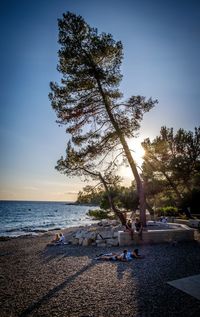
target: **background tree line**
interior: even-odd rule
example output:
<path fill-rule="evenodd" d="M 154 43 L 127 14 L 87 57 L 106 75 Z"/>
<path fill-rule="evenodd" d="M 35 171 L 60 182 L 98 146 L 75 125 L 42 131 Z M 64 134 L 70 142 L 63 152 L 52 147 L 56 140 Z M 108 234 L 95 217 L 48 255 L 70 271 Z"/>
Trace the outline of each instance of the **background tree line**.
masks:
<path fill-rule="evenodd" d="M 148 139 L 143 141 L 142 145 L 145 150 L 144 160 L 141 169 L 141 175 L 145 184 L 145 192 L 148 205 L 158 209 L 169 206 L 176 207 L 180 212 L 185 214 L 190 217 L 190 212 L 196 214 L 200 213 L 200 128 L 195 128 L 193 132 L 180 129 L 174 134 L 173 129 L 162 127 L 160 131 L 160 135 L 156 137 L 152 142 Z M 134 181 L 129 188 L 120 185 L 120 182 L 111 188 L 111 194 L 116 205 L 127 210 L 133 210 L 137 209 L 139 201 Z M 103 209 L 109 209 L 106 193 L 101 187 L 93 187 L 89 185 L 83 188 L 83 191 L 79 192 L 77 202 L 84 203 L 98 204 Z"/>

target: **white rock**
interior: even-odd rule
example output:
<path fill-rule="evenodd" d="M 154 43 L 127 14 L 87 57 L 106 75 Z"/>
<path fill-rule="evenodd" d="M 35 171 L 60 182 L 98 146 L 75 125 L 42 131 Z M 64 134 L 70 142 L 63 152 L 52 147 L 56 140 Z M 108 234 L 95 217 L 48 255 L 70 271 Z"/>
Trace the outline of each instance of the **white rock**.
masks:
<path fill-rule="evenodd" d="M 80 239 L 80 238 L 84 238 L 85 234 L 85 230 L 80 230 L 76 232 L 75 237 L 75 238 Z"/>
<path fill-rule="evenodd" d="M 75 238 L 72 238 L 71 242 L 73 246 L 74 245 L 78 245 L 79 243 L 79 239 Z"/>
<path fill-rule="evenodd" d="M 104 231 L 99 231 L 100 238 L 101 236 L 103 239 L 112 238 L 113 237 L 113 233 L 111 229 L 109 228 L 107 229 L 102 230 Z"/>
<path fill-rule="evenodd" d="M 84 238 L 80 238 L 78 239 L 79 241 L 79 245 L 82 245 Z"/>
<path fill-rule="evenodd" d="M 100 247 L 106 247 L 106 242 L 102 241 L 104 242 L 98 243 L 97 242 L 97 246 Z"/>
<path fill-rule="evenodd" d="M 85 238 L 86 238 L 90 239 L 95 240 L 97 236 L 97 232 L 91 231 L 93 232 L 88 232 L 85 234 Z"/>
<path fill-rule="evenodd" d="M 117 226 L 119 224 L 118 220 L 110 220 L 110 224 L 114 226 Z"/>
<path fill-rule="evenodd" d="M 120 223 L 119 225 L 112 227 L 112 229 L 111 229 L 113 233 L 113 236 L 115 232 L 122 231 L 124 230 L 124 225 L 123 227 Z"/>
<path fill-rule="evenodd" d="M 84 246 L 88 246 L 92 244 L 92 239 L 87 239 L 86 237 L 83 241 L 82 245 Z"/>
<path fill-rule="evenodd" d="M 96 242 L 98 244 L 102 243 L 106 243 L 105 240 L 99 239 L 97 239 Z"/>

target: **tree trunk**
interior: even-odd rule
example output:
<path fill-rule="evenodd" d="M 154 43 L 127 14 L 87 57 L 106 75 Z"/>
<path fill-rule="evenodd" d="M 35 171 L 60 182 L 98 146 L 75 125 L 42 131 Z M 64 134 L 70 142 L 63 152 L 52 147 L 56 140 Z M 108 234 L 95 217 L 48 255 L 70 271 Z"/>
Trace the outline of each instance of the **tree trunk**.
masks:
<path fill-rule="evenodd" d="M 139 196 L 140 219 L 144 227 L 145 225 L 146 227 L 146 202 L 143 184 L 136 167 L 136 165 L 132 157 L 130 150 L 122 132 L 119 127 L 111 111 L 111 107 L 110 103 L 101 86 L 100 79 L 96 78 L 101 95 L 107 112 L 111 122 L 119 138 L 123 148 L 131 169 L 136 182 L 138 196 Z"/>
<path fill-rule="evenodd" d="M 187 207 L 183 207 L 182 209 L 185 214 L 187 218 L 191 219 L 195 219 L 194 218 L 191 214 L 189 209 Z"/>

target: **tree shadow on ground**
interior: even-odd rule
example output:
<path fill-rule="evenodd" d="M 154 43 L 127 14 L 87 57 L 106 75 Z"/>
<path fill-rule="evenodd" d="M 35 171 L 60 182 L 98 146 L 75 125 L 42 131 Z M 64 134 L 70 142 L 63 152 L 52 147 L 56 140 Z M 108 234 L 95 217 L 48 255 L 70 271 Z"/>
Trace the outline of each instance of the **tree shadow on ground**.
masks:
<path fill-rule="evenodd" d="M 105 261 L 100 261 L 95 260 L 95 258 L 99 252 L 99 248 L 77 247 L 70 245 L 62 245 L 58 246 L 51 246 L 46 247 L 40 254 L 41 262 L 45 265 L 52 261 L 59 261 L 64 260 L 65 257 L 88 257 L 89 263 L 84 266 L 78 271 L 73 274 L 67 278 L 61 283 L 50 290 L 43 296 L 35 302 L 28 306 L 24 311 L 19 314 L 19 317 L 26 317 L 33 313 L 34 311 L 38 309 L 44 304 L 54 297 L 77 278 L 82 274 L 88 271 L 93 267 L 100 264 L 105 263 Z M 116 273 L 118 279 L 122 279 L 125 272 L 131 269 L 130 263 L 126 262 L 112 261 L 106 261 L 106 263 L 108 264 L 112 264 L 116 265 Z M 119 250 L 115 250 L 115 252 L 119 252 Z"/>
<path fill-rule="evenodd" d="M 20 317 L 26 317 L 28 316 L 37 309 L 41 306 L 46 302 L 48 302 L 51 298 L 55 296 L 61 291 L 69 284 L 74 281 L 77 277 L 85 272 L 91 268 L 94 264 L 94 262 L 90 262 L 89 264 L 85 266 L 80 270 L 66 279 L 64 282 L 58 285 L 52 289 L 45 295 L 36 302 L 32 304 L 23 311 L 19 316 Z"/>
<path fill-rule="evenodd" d="M 60 260 L 66 255 L 67 250 L 65 245 L 53 245 L 51 246 L 46 246 L 44 250 L 39 254 L 41 258 L 43 264 L 46 264 L 51 261 L 55 259 Z"/>

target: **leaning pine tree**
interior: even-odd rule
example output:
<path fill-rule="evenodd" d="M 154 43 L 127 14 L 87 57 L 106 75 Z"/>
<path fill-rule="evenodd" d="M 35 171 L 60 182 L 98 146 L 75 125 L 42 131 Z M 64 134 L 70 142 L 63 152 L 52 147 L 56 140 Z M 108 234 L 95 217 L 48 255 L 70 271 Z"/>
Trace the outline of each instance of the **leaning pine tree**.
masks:
<path fill-rule="evenodd" d="M 122 46 L 121 42 L 115 42 L 110 34 L 98 34 L 97 29 L 90 27 L 81 16 L 68 12 L 63 14 L 63 18 L 58 20 L 59 30 L 59 43 L 61 47 L 59 51 L 59 59 L 58 70 L 62 75 L 61 84 L 51 82 L 50 86 L 51 88 L 50 99 L 53 107 L 57 114 L 59 124 L 66 124 L 67 127 L 66 132 L 71 134 L 73 143 L 79 147 L 84 155 L 90 160 L 94 160 L 104 155 L 104 157 L 114 151 L 123 150 L 123 154 L 129 164 L 136 182 L 140 206 L 140 216 L 144 226 L 146 223 L 146 216 L 145 212 L 146 208 L 145 196 L 143 184 L 127 143 L 127 139 L 134 137 L 140 126 L 144 113 L 149 111 L 153 107 L 157 101 L 150 99 L 146 101 L 145 97 L 137 96 L 132 96 L 128 101 L 122 101 L 122 94 L 119 90 L 119 85 L 122 78 L 120 71 L 120 67 L 122 59 Z"/>

